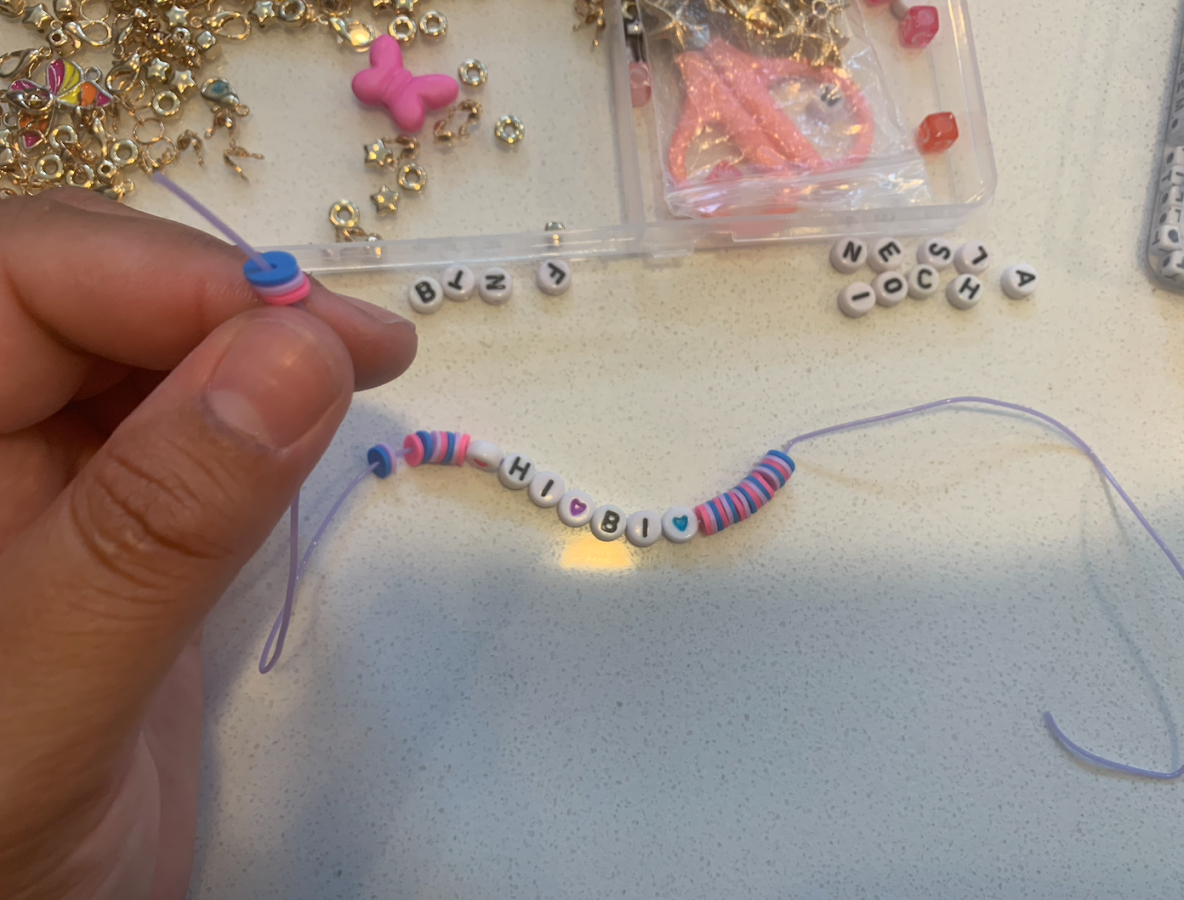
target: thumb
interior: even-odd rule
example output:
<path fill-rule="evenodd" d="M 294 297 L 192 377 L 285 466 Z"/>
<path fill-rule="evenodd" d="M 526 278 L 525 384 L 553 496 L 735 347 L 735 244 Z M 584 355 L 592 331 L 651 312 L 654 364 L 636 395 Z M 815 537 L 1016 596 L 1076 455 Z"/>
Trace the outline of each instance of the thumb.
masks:
<path fill-rule="evenodd" d="M 120 427 L 47 511 L 0 556 L 0 744 L 5 747 L 5 764 L 0 771 L 18 784 L 0 784 L 0 793 L 20 785 L 20 772 L 54 770 L 54 785 L 37 784 L 38 807 L 55 808 L 45 791 L 66 790 L 120 755 L 154 692 L 192 632 L 269 533 L 329 443 L 348 408 L 354 385 L 351 358 L 335 331 L 301 309 L 271 309 L 242 314 L 213 331 Z M 86 767 L 78 773 L 60 771 L 62 767 Z"/>

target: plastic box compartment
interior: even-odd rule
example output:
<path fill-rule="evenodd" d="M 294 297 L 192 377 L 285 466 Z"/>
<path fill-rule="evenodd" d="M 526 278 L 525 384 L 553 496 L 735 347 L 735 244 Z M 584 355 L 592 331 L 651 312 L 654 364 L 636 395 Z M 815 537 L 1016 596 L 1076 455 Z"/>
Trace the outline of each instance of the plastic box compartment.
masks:
<path fill-rule="evenodd" d="M 269 30 L 200 73 L 226 76 L 253 110 L 240 132 L 240 143 L 267 156 L 266 162 L 247 161 L 250 187 L 214 163 L 222 145 L 209 147 L 207 172 L 199 176 L 190 162 L 173 172 L 257 242 L 291 251 L 307 271 L 323 273 L 518 261 L 550 257 L 684 256 L 697 249 L 832 238 L 844 234 L 918 234 L 950 231 L 991 201 L 996 175 L 966 0 L 937 0 L 942 30 L 928 49 L 908 50 L 899 45 L 896 20 L 886 6 L 866 9 L 856 0 L 846 9 L 872 39 L 903 121 L 912 130 L 932 111 L 954 112 L 962 135 L 947 153 L 926 157 L 932 199 L 911 205 L 840 212 L 705 219 L 674 219 L 665 207 L 652 105 L 632 108 L 626 44 L 619 2 L 605 3 L 609 21 L 598 48 L 592 49 L 592 29 L 573 30 L 570 6 L 545 0 L 477 4 L 442 1 L 434 4 L 449 17 L 449 34 L 435 43 L 418 40 L 404 51 L 410 71 L 455 73 L 462 59 L 477 57 L 490 68 L 486 86 L 461 92 L 482 102 L 485 116 L 468 140 L 446 149 L 432 143 L 430 115 L 418 161 L 428 170 L 429 186 L 417 196 L 404 191 L 397 214 L 379 218 L 367 200 L 382 184 L 394 185 L 394 173 L 363 166 L 362 145 L 397 132 L 384 110 L 360 107 L 348 89 L 351 76 L 367 64 L 366 56 L 335 46 L 321 29 Z M 340 198 L 350 198 L 363 212 L 362 227 L 385 236 L 379 243 L 335 243 L 327 209 Z M 164 215 L 199 224 L 189 211 L 142 178 L 134 201 Z M 493 122 L 505 113 L 521 117 L 527 130 L 524 142 L 508 148 L 493 139 Z M 205 128 L 209 112 L 193 103 L 183 125 Z M 565 223 L 560 236 L 543 231 L 550 220 Z"/>

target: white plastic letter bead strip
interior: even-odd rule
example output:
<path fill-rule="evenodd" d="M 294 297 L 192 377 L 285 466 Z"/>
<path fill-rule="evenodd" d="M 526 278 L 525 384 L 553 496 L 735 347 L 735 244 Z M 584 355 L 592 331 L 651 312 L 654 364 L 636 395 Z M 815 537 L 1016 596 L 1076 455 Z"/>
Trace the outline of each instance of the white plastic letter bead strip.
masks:
<path fill-rule="evenodd" d="M 630 514 L 614 504 L 597 504 L 587 492 L 569 488 L 556 472 L 539 470 L 529 456 L 518 453 L 503 454 L 493 443 L 472 440 L 468 434 L 436 431 L 419 431 L 406 437 L 401 453 L 382 443 L 371 448 L 367 457 L 378 477 L 389 477 L 401 456 L 412 467 L 428 464 L 457 465 L 470 464 L 482 471 L 495 472 L 502 486 L 513 491 L 526 490 L 531 502 L 543 509 L 555 508 L 562 523 L 573 528 L 589 527 L 594 536 L 605 543 L 623 537 L 636 547 L 651 547 L 661 536 L 673 543 L 685 543 L 700 533 L 711 536 L 756 514 L 789 481 L 796 467 L 791 458 L 780 450 L 772 449 L 736 487 L 693 508 L 673 507 L 661 515 L 650 509 Z"/>

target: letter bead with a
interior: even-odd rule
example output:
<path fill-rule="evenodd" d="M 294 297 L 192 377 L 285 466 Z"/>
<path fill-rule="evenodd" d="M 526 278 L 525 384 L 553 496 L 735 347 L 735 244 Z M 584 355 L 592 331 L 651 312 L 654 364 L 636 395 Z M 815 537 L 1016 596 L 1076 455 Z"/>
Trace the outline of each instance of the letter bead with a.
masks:
<path fill-rule="evenodd" d="M 1026 264 L 1021 263 L 1010 267 L 1003 274 L 1001 280 L 1001 288 L 1008 297 L 1015 300 L 1025 299 L 1031 296 L 1036 290 L 1038 286 L 1038 277 L 1034 268 Z"/>

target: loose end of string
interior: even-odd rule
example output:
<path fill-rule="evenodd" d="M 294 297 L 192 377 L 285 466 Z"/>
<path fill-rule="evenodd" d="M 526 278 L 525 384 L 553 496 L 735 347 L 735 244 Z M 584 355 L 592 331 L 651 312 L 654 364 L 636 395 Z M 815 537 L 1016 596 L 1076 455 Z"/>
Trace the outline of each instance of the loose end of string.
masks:
<path fill-rule="evenodd" d="M 152 176 L 153 180 L 172 193 L 190 207 L 246 254 L 262 270 L 267 271 L 274 268 L 264 257 L 224 221 L 186 190 L 177 184 L 161 171 Z"/>
<path fill-rule="evenodd" d="M 1142 778 L 1165 781 L 1174 780 L 1184 776 L 1184 766 L 1172 772 L 1161 772 L 1132 766 L 1102 757 L 1087 750 L 1070 739 L 1057 724 L 1051 712 L 1046 711 L 1042 716 L 1046 726 L 1054 738 L 1067 752 L 1084 763 L 1107 770 Z"/>
<path fill-rule="evenodd" d="M 287 589 L 284 603 L 274 622 L 263 649 L 258 667 L 260 674 L 268 674 L 278 662 L 284 647 L 293 612 L 296 592 L 314 551 L 347 499 L 369 475 L 374 474 L 383 479 L 397 473 L 397 462 L 408 454 L 407 450 L 393 451 L 387 444 L 379 444 L 368 451 L 368 464 L 350 483 L 334 503 L 306 549 L 302 558 L 299 552 L 299 491 L 295 497 L 290 510 L 289 571 Z"/>
<path fill-rule="evenodd" d="M 243 274 L 261 301 L 271 306 L 290 306 L 306 299 L 311 291 L 311 283 L 306 273 L 301 270 L 295 257 L 284 251 L 271 251 L 261 253 L 253 247 L 225 222 L 195 197 L 163 173 L 158 172 L 152 176 L 156 182 L 179 198 L 201 216 L 250 258 L 243 268 Z"/>
<path fill-rule="evenodd" d="M 1184 569 L 1179 560 L 1093 449 L 1079 436 L 1065 425 L 1052 417 L 1029 407 L 985 397 L 963 396 L 944 399 L 896 411 L 851 421 L 800 435 L 787 442 L 783 448 L 787 454 L 796 444 L 829 435 L 861 428 L 942 408 L 958 405 L 984 405 L 1024 414 L 1043 422 L 1062 434 L 1088 457 L 1104 480 L 1112 486 L 1179 575 L 1184 581 Z M 1102 757 L 1085 749 L 1070 739 L 1060 728 L 1050 712 L 1044 712 L 1043 719 L 1054 739 L 1068 752 L 1082 762 L 1104 769 L 1132 776 L 1156 780 L 1173 780 L 1184 776 L 1184 766 L 1173 772 L 1161 772 L 1132 766 Z"/>

